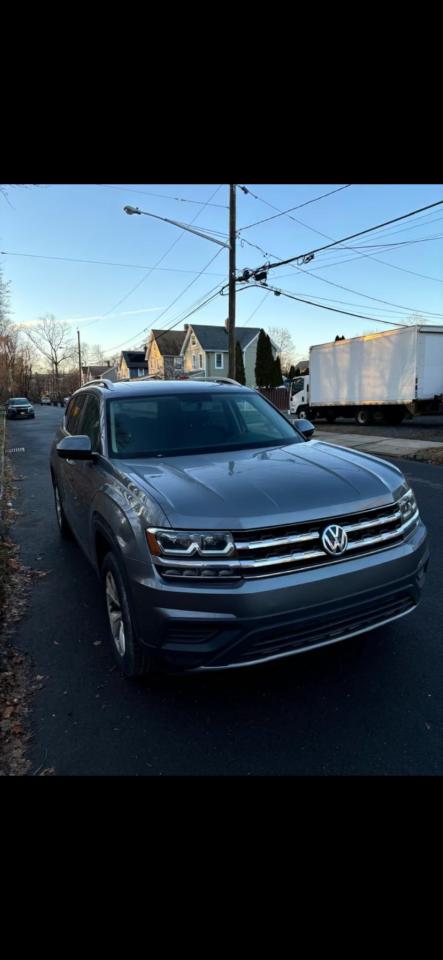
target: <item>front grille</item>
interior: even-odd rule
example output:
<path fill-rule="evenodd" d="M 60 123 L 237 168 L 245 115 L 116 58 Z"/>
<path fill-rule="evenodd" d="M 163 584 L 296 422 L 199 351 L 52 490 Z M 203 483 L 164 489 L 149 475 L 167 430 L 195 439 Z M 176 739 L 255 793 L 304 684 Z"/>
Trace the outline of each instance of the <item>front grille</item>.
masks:
<path fill-rule="evenodd" d="M 244 577 L 250 578 L 318 566 L 369 553 L 401 541 L 405 533 L 409 531 L 413 520 L 418 520 L 418 513 L 406 524 L 402 523 L 402 515 L 397 503 L 388 506 L 351 515 L 334 516 L 328 519 L 286 527 L 258 530 L 234 535 L 236 551 L 240 561 Z M 323 547 L 321 537 L 326 527 L 332 523 L 341 526 L 347 534 L 348 544 L 345 553 L 335 557 L 329 554 Z"/>
<path fill-rule="evenodd" d="M 244 663 L 279 656 L 325 643 L 332 642 L 372 628 L 385 622 L 414 610 L 416 602 L 411 593 L 404 593 L 379 600 L 376 604 L 372 601 L 349 608 L 347 612 L 343 611 L 337 618 L 330 615 L 312 619 L 311 623 L 295 624 L 287 624 L 255 634 L 253 638 L 246 639 L 242 644 L 228 651 L 212 662 L 211 666 L 224 666 Z"/>
<path fill-rule="evenodd" d="M 405 522 L 398 502 L 389 505 L 352 514 L 335 515 L 329 518 L 290 525 L 246 531 L 231 531 L 235 542 L 235 556 L 213 560 L 178 559 L 155 556 L 153 560 L 160 573 L 167 579 L 180 579 L 219 580 L 248 579 L 283 574 L 347 560 L 353 557 L 364 556 L 400 543 L 415 527 L 419 519 L 418 510 L 413 502 L 414 513 Z M 336 555 L 329 554 L 322 544 L 322 534 L 331 523 L 342 527 L 347 536 L 347 547 L 343 553 Z"/>

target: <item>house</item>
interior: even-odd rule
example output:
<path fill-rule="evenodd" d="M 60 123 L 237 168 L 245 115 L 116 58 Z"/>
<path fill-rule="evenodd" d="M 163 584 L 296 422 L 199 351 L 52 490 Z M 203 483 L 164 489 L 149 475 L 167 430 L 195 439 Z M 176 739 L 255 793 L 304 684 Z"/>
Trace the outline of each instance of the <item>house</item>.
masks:
<path fill-rule="evenodd" d="M 186 335 L 181 351 L 184 359 L 184 372 L 189 374 L 200 371 L 203 376 L 213 377 L 218 375 L 229 377 L 227 320 L 224 326 L 194 325 L 185 325 Z M 260 333 L 260 328 L 236 327 L 236 339 L 242 351 L 245 371 L 246 385 L 250 387 L 256 387 L 255 375 L 256 355 L 258 338 Z M 274 357 L 278 354 L 278 346 L 271 340 Z"/>
<path fill-rule="evenodd" d="M 92 380 L 104 377 L 114 383 L 117 378 L 117 371 L 115 367 L 111 365 L 110 361 L 107 361 L 106 364 L 98 365 L 88 365 L 82 366 L 82 385 Z"/>
<path fill-rule="evenodd" d="M 186 331 L 168 330 L 164 331 L 160 330 L 152 330 L 149 339 L 146 350 L 146 361 L 148 368 L 149 375 L 156 375 L 166 379 L 173 379 L 183 370 L 183 358 L 181 355 L 181 351 L 186 335 Z"/>
<path fill-rule="evenodd" d="M 144 349 L 135 351 L 122 351 L 118 365 L 118 379 L 133 379 L 137 377 L 147 376 L 148 370 Z"/>
<path fill-rule="evenodd" d="M 299 375 L 305 375 L 309 374 L 309 360 L 300 360 L 295 364 L 295 368 L 299 371 Z"/>

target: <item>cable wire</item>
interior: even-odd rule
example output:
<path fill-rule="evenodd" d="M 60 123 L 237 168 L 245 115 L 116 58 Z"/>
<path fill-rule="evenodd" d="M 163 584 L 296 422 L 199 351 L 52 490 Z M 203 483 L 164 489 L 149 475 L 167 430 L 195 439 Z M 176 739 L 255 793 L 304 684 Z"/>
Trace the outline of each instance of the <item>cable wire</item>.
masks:
<path fill-rule="evenodd" d="M 346 185 L 314 198 L 297 205 L 284 211 L 280 211 L 272 216 L 244 226 L 240 228 L 241 232 L 245 230 L 277 218 L 283 215 L 286 215 L 293 211 L 332 195 L 350 187 L 353 184 L 346 184 Z M 245 188 L 244 189 L 257 199 L 260 200 L 261 198 L 252 193 L 249 189 Z"/>

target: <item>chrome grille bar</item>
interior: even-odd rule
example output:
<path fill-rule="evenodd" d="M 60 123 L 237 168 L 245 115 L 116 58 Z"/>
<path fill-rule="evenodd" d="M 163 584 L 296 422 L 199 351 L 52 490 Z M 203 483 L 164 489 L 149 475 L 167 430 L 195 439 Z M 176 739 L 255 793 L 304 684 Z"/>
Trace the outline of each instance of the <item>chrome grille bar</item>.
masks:
<path fill-rule="evenodd" d="M 374 527 L 379 525 L 383 525 L 392 522 L 401 518 L 401 511 L 399 510 L 389 516 L 389 515 L 377 518 L 373 520 L 366 521 L 350 524 L 342 525 L 346 533 L 355 532 L 365 529 Z"/>
<path fill-rule="evenodd" d="M 260 540 L 254 541 L 239 541 L 235 543 L 236 550 L 253 550 L 271 548 L 306 542 L 314 540 L 318 540 L 320 536 L 319 532 L 311 532 L 304 534 L 298 534 Z"/>

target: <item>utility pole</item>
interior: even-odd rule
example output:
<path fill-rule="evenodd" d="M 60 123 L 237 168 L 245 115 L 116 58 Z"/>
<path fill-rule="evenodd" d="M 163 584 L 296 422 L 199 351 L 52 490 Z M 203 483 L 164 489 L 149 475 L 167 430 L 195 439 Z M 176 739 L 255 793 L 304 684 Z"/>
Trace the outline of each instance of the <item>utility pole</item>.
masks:
<path fill-rule="evenodd" d="M 236 379 L 236 342 L 235 331 L 236 309 L 236 203 L 236 184 L 230 184 L 229 223 L 229 289 L 228 312 L 228 338 L 229 360 L 229 378 Z"/>
<path fill-rule="evenodd" d="M 80 333 L 79 329 L 78 331 L 77 329 L 78 345 L 78 353 L 79 375 L 79 386 L 83 385 L 82 384 L 82 373 L 81 354 Z"/>

